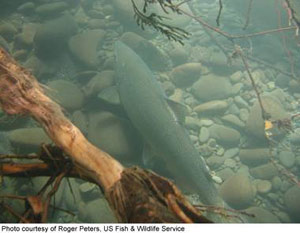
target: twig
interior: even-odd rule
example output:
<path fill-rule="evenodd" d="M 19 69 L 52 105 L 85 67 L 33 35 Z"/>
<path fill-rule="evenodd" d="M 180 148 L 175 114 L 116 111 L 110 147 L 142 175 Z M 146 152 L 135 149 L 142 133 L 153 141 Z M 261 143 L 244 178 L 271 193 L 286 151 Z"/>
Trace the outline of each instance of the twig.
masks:
<path fill-rule="evenodd" d="M 295 15 L 295 11 L 292 6 L 292 4 L 290 0 L 285 0 L 285 2 L 287 6 L 288 16 L 290 21 L 292 20 L 296 23 L 297 27 L 297 31 L 299 30 L 300 24 L 299 20 L 297 19 Z M 297 33 L 296 34 L 298 37 Z M 298 13 L 300 13 L 299 11 Z"/>
<path fill-rule="evenodd" d="M 241 35 L 233 35 L 223 31 L 218 28 L 212 26 L 203 20 L 201 17 L 197 16 L 194 15 L 182 9 L 178 9 L 181 13 L 190 17 L 205 27 L 214 31 L 225 37 L 231 41 L 235 39 L 246 38 L 264 35 L 267 34 L 282 32 L 283 31 L 296 30 L 297 28 L 296 26 L 282 27 L 284 28 L 266 30 L 264 31 L 253 33 Z"/>
<path fill-rule="evenodd" d="M 209 29 L 205 27 L 201 24 L 200 24 L 205 32 L 215 44 L 223 53 L 226 57 L 227 59 L 227 63 L 230 64 L 231 62 L 231 55 L 230 57 L 229 53 L 224 46 L 220 43 L 218 41 L 210 30 L 207 30 Z M 190 9 L 194 16 L 195 14 L 196 16 L 196 11 L 194 7 L 191 4 L 191 2 L 189 2 L 187 3 Z"/>
<path fill-rule="evenodd" d="M 30 223 L 27 219 L 22 216 L 14 211 L 10 206 L 4 203 L 0 202 L 0 206 L 1 204 L 3 208 L 4 208 L 11 214 L 22 221 L 24 223 Z"/>
<path fill-rule="evenodd" d="M 255 62 L 259 64 L 261 64 L 274 70 L 280 73 L 288 76 L 292 78 L 294 78 L 293 74 L 289 72 L 279 69 L 279 68 L 264 61 L 255 57 L 245 55 L 243 55 L 247 57 L 247 59 Z"/>
<path fill-rule="evenodd" d="M 44 206 L 44 211 L 42 215 L 42 223 L 46 223 L 47 221 L 49 205 L 51 200 L 51 198 L 57 191 L 62 180 L 70 170 L 71 169 L 70 165 L 69 167 L 59 174 L 56 179 L 55 182 L 53 189 L 47 194 L 47 197 Z"/>
<path fill-rule="evenodd" d="M 16 163 L 12 164 L 8 163 L 0 163 L 1 167 L 0 171 L 2 176 L 17 177 L 21 177 L 28 176 L 32 177 L 47 176 L 52 176 L 53 174 L 54 167 L 49 165 L 45 163 L 30 163 L 32 164 Z M 76 168 L 73 168 L 67 175 L 68 177 L 84 179 L 85 180 L 93 183 L 97 183 L 92 179 L 87 177 L 82 174 L 80 174 Z"/>
<path fill-rule="evenodd" d="M 218 28 L 220 25 L 220 19 L 223 7 L 223 5 L 222 0 L 219 0 L 219 8 L 218 15 L 217 16 L 216 21 Z"/>
<path fill-rule="evenodd" d="M 293 76 L 294 79 L 296 77 L 295 72 L 295 67 L 293 53 L 288 49 L 287 44 L 287 36 L 282 33 L 280 33 L 280 36 L 282 41 L 282 45 L 283 49 L 286 54 L 290 65 L 290 69 Z M 278 26 L 279 28 L 282 26 L 281 23 L 281 13 L 280 9 L 278 5 L 279 5 L 278 0 L 276 0 L 275 5 L 276 5 L 276 9 L 278 17 Z M 286 8 L 287 12 L 291 11 L 290 10 L 287 5 L 286 2 L 281 2 L 284 3 L 284 8 Z M 292 18 L 291 13 L 288 13 L 290 19 L 291 16 Z"/>
<path fill-rule="evenodd" d="M 76 200 L 75 195 L 73 190 L 72 185 L 69 179 L 67 177 L 67 182 L 71 193 L 73 198 L 75 204 Z"/>
<path fill-rule="evenodd" d="M 55 180 L 55 179 L 58 174 L 57 170 L 56 172 L 49 177 L 47 181 L 43 186 L 38 193 L 39 196 L 40 194 L 40 196 L 44 194 L 44 193 L 47 189 Z"/>
<path fill-rule="evenodd" d="M 22 155 L 6 154 L 0 154 L 0 160 L 9 159 L 39 159 L 39 156 L 35 154 Z"/>
<path fill-rule="evenodd" d="M 248 27 L 250 20 L 250 15 L 252 8 L 253 0 L 249 0 L 249 2 L 246 15 L 246 19 L 245 24 L 243 28 L 243 30 L 246 30 L 247 26 Z"/>
<path fill-rule="evenodd" d="M 26 200 L 26 197 L 15 195 L 0 195 L 0 199 L 6 199 L 4 198 L 11 199 Z"/>
<path fill-rule="evenodd" d="M 203 211 L 209 211 L 213 212 L 217 214 L 220 214 L 226 217 L 236 218 L 240 220 L 241 222 L 245 222 L 244 221 L 239 215 L 233 215 L 226 213 L 228 212 L 240 214 L 249 216 L 250 217 L 255 217 L 255 215 L 250 213 L 247 213 L 246 211 L 230 209 L 228 208 L 216 206 L 200 205 L 193 205 L 197 208 Z"/>
<path fill-rule="evenodd" d="M 163 23 L 163 20 L 167 18 L 166 17 L 159 15 L 155 13 L 151 13 L 150 15 L 145 15 L 148 4 L 153 3 L 155 2 L 146 0 L 143 8 L 143 12 L 140 11 L 137 6 L 135 2 L 135 0 L 131 0 L 132 6 L 133 6 L 134 14 L 135 19 L 139 27 L 140 26 L 144 31 L 145 25 L 153 28 L 161 33 L 166 36 L 169 40 L 173 40 L 183 45 L 183 39 L 187 38 L 189 35 L 189 33 L 183 29 Z M 165 2 L 161 0 L 158 0 L 159 3 L 161 7 L 164 11 L 166 13 L 168 13 L 165 8 L 166 7 L 170 8 L 173 11 L 175 11 L 180 14 L 181 13 L 177 10 L 180 5 L 179 3 L 177 6 L 172 4 L 171 1 L 166 1 L 170 4 L 163 3 Z"/>
<path fill-rule="evenodd" d="M 264 121 L 268 119 L 269 119 L 269 115 L 265 110 L 263 106 L 262 100 L 261 99 L 260 94 L 258 90 L 251 72 L 250 71 L 248 63 L 246 59 L 240 46 L 236 46 L 233 56 L 233 57 L 237 55 L 241 57 L 242 61 L 247 72 L 253 88 L 257 96 L 258 100 L 262 113 L 262 118 Z"/>
<path fill-rule="evenodd" d="M 300 182 L 295 174 L 294 174 L 288 170 L 283 166 L 278 163 L 278 161 L 277 161 L 273 158 L 270 159 L 271 162 L 277 169 L 281 174 L 289 179 L 291 183 L 296 184 L 299 188 L 300 186 Z"/>

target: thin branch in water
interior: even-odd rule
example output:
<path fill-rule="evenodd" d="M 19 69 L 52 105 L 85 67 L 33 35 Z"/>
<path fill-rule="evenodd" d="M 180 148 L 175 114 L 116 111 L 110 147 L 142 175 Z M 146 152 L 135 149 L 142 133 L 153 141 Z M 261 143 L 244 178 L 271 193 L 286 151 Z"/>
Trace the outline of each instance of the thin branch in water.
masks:
<path fill-rule="evenodd" d="M 8 154 L 0 154 L 0 160 L 9 159 L 39 159 L 39 156 L 35 154 L 22 155 Z"/>
<path fill-rule="evenodd" d="M 243 28 L 244 31 L 248 26 L 250 21 L 250 16 L 252 8 L 253 0 L 249 0 L 249 2 L 246 15 L 246 19 L 245 24 Z"/>
<path fill-rule="evenodd" d="M 74 201 L 75 204 L 76 202 L 76 200 L 75 195 L 73 190 L 72 185 L 69 178 L 67 178 L 67 182 L 72 196 Z"/>
<path fill-rule="evenodd" d="M 247 55 L 247 59 L 257 63 L 264 66 L 268 67 L 280 73 L 288 76 L 292 78 L 294 78 L 293 74 L 291 73 L 280 69 L 274 65 L 272 65 L 262 60 L 255 57 L 254 57 Z"/>
<path fill-rule="evenodd" d="M 6 199 L 4 198 L 11 199 L 26 200 L 26 197 L 23 196 L 13 195 L 0 195 L 0 199 Z"/>
<path fill-rule="evenodd" d="M 264 121 L 270 118 L 269 114 L 265 111 L 261 98 L 260 94 L 258 90 L 255 82 L 251 72 L 247 61 L 240 46 L 236 45 L 235 48 L 235 50 L 232 56 L 233 57 L 240 56 L 240 58 L 241 58 L 245 68 L 247 72 L 253 88 L 257 96 L 258 100 L 261 110 L 262 114 L 262 118 Z"/>
<path fill-rule="evenodd" d="M 131 0 L 134 12 L 134 16 L 137 23 L 144 31 L 146 25 L 153 28 L 158 31 L 164 35 L 170 40 L 172 40 L 178 42 L 183 45 L 183 40 L 187 38 L 190 34 L 186 31 L 183 29 L 163 23 L 163 20 L 168 18 L 154 13 L 149 14 L 151 15 L 146 15 L 146 10 L 149 3 L 153 3 L 153 1 L 150 2 L 149 0 L 145 1 L 145 4 L 142 12 L 139 10 L 134 0 Z M 167 1 L 169 4 L 164 3 L 162 0 L 158 1 L 165 13 L 167 13 L 166 9 L 164 8 L 168 7 L 179 14 L 181 13 L 176 9 L 180 9 L 178 7 L 172 4 L 170 0 Z"/>
<path fill-rule="evenodd" d="M 218 206 L 200 205 L 194 205 L 196 208 L 202 211 L 210 211 L 214 213 L 219 214 L 225 217 L 232 218 L 236 218 L 240 220 L 243 224 L 244 220 L 241 217 L 241 216 L 235 214 L 245 215 L 251 217 L 255 217 L 255 215 L 247 212 L 246 211 L 230 209 L 228 208 Z M 235 213 L 233 214 L 228 214 L 230 213 Z"/>
<path fill-rule="evenodd" d="M 218 15 L 217 16 L 216 21 L 218 28 L 220 25 L 220 19 L 223 7 L 223 5 L 222 0 L 219 0 L 219 8 Z"/>
<path fill-rule="evenodd" d="M 0 202 L 0 205 L 5 209 L 12 215 L 18 219 L 19 219 L 24 223 L 30 223 L 29 221 L 19 214 L 14 211 L 10 206 L 2 202 Z"/>
<path fill-rule="evenodd" d="M 47 194 L 47 196 L 44 207 L 44 211 L 42 215 L 42 221 L 43 223 L 47 222 L 48 212 L 49 207 L 52 196 L 56 193 L 59 187 L 62 180 L 71 169 L 72 167 L 70 166 L 67 168 L 57 176 L 55 181 L 53 189 Z"/>
<path fill-rule="evenodd" d="M 178 9 L 178 11 L 185 15 L 190 17 L 199 23 L 203 26 L 211 30 L 216 32 L 225 37 L 231 41 L 235 39 L 247 38 L 252 37 L 259 36 L 267 34 L 276 33 L 284 31 L 295 30 L 297 29 L 297 26 L 292 26 L 276 29 L 272 29 L 254 33 L 237 35 L 233 35 L 221 30 L 218 28 L 212 26 L 206 22 L 200 17 L 190 13 L 189 12 L 182 9 Z"/>

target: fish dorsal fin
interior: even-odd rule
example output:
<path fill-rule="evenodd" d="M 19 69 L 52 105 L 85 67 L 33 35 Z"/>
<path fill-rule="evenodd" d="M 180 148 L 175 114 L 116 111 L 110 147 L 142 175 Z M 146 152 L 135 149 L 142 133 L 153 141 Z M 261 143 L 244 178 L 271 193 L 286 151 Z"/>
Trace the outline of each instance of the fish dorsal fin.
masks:
<path fill-rule="evenodd" d="M 179 122 L 179 123 L 183 125 L 185 121 L 185 116 L 187 115 L 188 109 L 184 104 L 177 102 L 167 98 L 167 102 L 169 109 L 171 113 L 174 117 L 175 120 Z"/>

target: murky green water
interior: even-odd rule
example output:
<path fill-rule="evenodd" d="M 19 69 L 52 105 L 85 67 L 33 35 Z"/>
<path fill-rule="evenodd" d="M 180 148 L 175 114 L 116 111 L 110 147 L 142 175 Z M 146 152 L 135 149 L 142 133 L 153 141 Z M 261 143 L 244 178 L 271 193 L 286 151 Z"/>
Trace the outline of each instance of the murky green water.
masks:
<path fill-rule="evenodd" d="M 182 40 L 183 44 L 170 40 L 153 28 L 146 27 L 144 31 L 135 23 L 133 7 L 130 0 L 42 0 L 28 1 L 0 1 L 0 46 L 8 52 L 22 65 L 31 71 L 40 82 L 48 86 L 47 93 L 62 106 L 66 114 L 93 144 L 104 150 L 127 166 L 136 165 L 152 170 L 173 180 L 194 205 L 207 204 L 235 209 L 229 215 L 240 215 L 244 222 L 300 222 L 300 161 L 299 146 L 300 138 L 299 107 L 300 90 L 299 75 L 299 39 L 296 28 L 297 24 L 290 16 L 297 18 L 296 11 L 291 16 L 291 10 L 283 0 L 259 1 L 224 0 L 223 9 L 219 15 L 219 1 L 207 0 L 194 0 L 179 6 L 183 13 L 179 15 L 167 8 L 167 15 L 158 4 L 149 6 L 148 11 L 166 17 L 163 23 L 183 29 L 191 35 Z M 93 184 L 71 178 L 63 181 L 52 203 L 73 213 L 57 210 L 50 216 L 50 222 L 95 222 L 100 223 L 116 221 L 98 187 Z M 39 125 L 29 118 L 7 116 L 0 109 L 0 153 L 24 154 L 37 152 L 41 144 L 52 142 Z M 45 184 L 47 178 L 4 178 L 1 182 L 0 194 L 34 195 Z M 4 201 L 20 214 L 25 210 L 21 201 Z M 0 222 L 13 222 L 17 220 L 7 213 L 0 211 Z M 228 217 L 228 221 L 240 222 L 240 218 Z M 138 7 L 143 5 L 143 0 L 135 0 Z M 212 27 L 203 28 L 203 21 Z M 274 32 L 279 28 L 286 28 L 280 32 Z M 251 217 L 243 212 L 256 215 Z M 194 21 L 190 15 L 196 15 Z"/>

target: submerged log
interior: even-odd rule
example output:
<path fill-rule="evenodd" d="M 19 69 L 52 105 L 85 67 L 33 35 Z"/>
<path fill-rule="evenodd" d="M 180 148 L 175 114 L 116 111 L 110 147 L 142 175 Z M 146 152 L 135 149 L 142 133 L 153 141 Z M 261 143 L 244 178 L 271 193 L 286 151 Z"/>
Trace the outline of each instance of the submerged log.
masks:
<path fill-rule="evenodd" d="M 84 136 L 77 127 L 72 124 L 64 115 L 59 105 L 44 94 L 43 88 L 31 74 L 30 72 L 20 66 L 2 49 L 0 49 L 0 105 L 5 112 L 9 114 L 30 115 L 40 123 L 48 135 L 58 147 L 59 147 L 72 159 L 74 166 L 73 172 L 77 173 L 79 176 L 86 177 L 98 184 L 104 192 L 107 199 L 117 218 L 121 222 L 181 222 L 185 223 L 200 222 L 211 222 L 189 203 L 172 182 L 154 173 L 136 167 L 132 168 L 125 168 L 116 160 L 110 155 L 91 144 Z M 39 167 L 41 170 L 41 175 L 46 173 L 47 166 Z M 16 169 L 16 167 L 7 168 L 6 173 L 9 174 L 10 169 Z M 27 173 L 30 169 L 30 165 L 26 165 Z M 33 163 L 31 169 L 38 168 Z M 19 169 L 14 172 L 20 172 Z"/>

